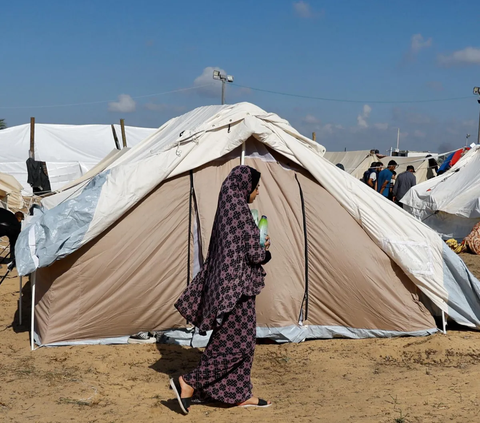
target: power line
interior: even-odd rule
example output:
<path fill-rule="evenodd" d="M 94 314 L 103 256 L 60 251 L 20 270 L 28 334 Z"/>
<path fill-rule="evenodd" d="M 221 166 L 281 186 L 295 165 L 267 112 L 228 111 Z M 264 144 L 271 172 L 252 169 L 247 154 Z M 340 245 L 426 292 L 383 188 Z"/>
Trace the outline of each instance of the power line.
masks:
<path fill-rule="evenodd" d="M 253 87 L 245 86 L 234 83 L 231 84 L 238 87 L 266 93 L 300 98 L 316 100 L 335 102 L 354 103 L 373 103 L 388 104 L 411 103 L 422 103 L 441 102 L 461 100 L 467 99 L 471 99 L 473 96 L 469 96 L 459 97 L 438 99 L 422 100 L 400 100 L 392 101 L 370 100 L 357 100 L 341 99 L 329 98 L 296 94 L 282 92 L 257 88 Z"/>
<path fill-rule="evenodd" d="M 68 107 L 88 105 L 101 104 L 115 102 L 118 100 L 101 100 L 103 101 L 86 102 L 82 103 L 60 104 L 54 105 L 32 106 L 0 106 L 0 109 L 19 109 L 42 108 Z M 140 96 L 130 97 L 133 99 L 152 97 L 164 95 L 178 92 L 182 92 L 201 88 L 213 85 L 215 83 L 211 83 L 193 87 L 177 89 L 160 93 L 150 94 Z"/>

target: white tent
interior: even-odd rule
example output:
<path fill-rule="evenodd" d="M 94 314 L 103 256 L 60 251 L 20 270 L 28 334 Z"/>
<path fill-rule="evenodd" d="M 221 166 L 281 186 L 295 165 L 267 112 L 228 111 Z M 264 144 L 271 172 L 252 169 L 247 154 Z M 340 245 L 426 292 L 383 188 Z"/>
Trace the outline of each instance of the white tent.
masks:
<path fill-rule="evenodd" d="M 34 128 L 35 150 L 35 160 L 46 162 L 52 190 L 56 190 L 71 181 L 81 176 L 103 159 L 115 146 L 111 125 L 72 125 L 36 124 Z M 22 185 L 26 193 L 31 194 L 32 190 L 27 181 L 27 171 L 25 162 L 29 158 L 30 140 L 30 124 L 25 124 L 4 129 L 0 131 L 0 171 L 14 176 Z M 125 126 L 127 144 L 129 147 L 134 146 L 154 132 L 156 129 Z M 117 135 L 121 142 L 121 129 L 119 125 L 115 125 Z"/>
<path fill-rule="evenodd" d="M 340 163 L 344 166 L 344 170 L 348 173 L 359 179 L 363 177 L 364 172 L 370 168 L 371 163 L 379 160 L 376 155 L 371 153 L 370 150 L 360 150 L 358 151 L 332 152 L 328 151 L 323 156 L 332 163 L 336 165 L 336 164 Z"/>
<path fill-rule="evenodd" d="M 457 255 L 450 250 L 435 232 L 352 176 L 336 167 L 323 157 L 325 151 L 323 147 L 298 133 L 288 122 L 249 103 L 241 103 L 233 105 L 201 107 L 168 122 L 97 175 L 75 197 L 67 199 L 32 222 L 20 235 L 16 250 L 19 275 L 34 273 L 39 267 L 44 283 L 41 294 L 44 301 L 39 307 L 48 308 L 55 289 L 49 285 L 68 272 L 76 281 L 71 287 L 83 286 L 81 269 L 89 270 L 88 252 L 100 241 L 100 250 L 111 249 L 112 242 L 120 243 L 122 252 L 128 252 L 124 261 L 107 256 L 110 275 L 115 281 L 122 277 L 133 287 L 131 270 L 121 271 L 115 263 L 126 263 L 131 251 L 126 247 L 122 231 L 117 231 L 112 239 L 110 229 L 130 230 L 131 226 L 124 217 L 138 209 L 136 205 L 145 205 L 138 218 L 146 219 L 148 207 L 153 207 L 156 215 L 162 212 L 167 223 L 164 227 L 161 220 L 153 220 L 156 229 L 175 231 L 176 221 L 173 197 L 188 212 L 188 197 L 176 185 L 188 188 L 190 171 L 206 169 L 211 173 L 203 180 L 206 205 L 213 203 L 219 190 L 211 190 L 210 182 L 222 179 L 215 175 L 218 160 L 228 158 L 247 142 L 261 143 L 266 153 L 257 148 L 247 153 L 249 159 L 275 163 L 271 172 L 281 173 L 298 166 L 304 174 L 302 181 L 310 180 L 313 185 L 309 198 L 314 199 L 325 206 L 321 215 L 330 213 L 331 224 L 323 227 L 329 231 L 310 234 L 318 255 L 311 265 L 325 255 L 329 245 L 337 241 L 334 232 L 342 229 L 336 216 L 345 215 L 365 239 L 349 238 L 349 233 L 339 236 L 340 242 L 349 245 L 366 245 L 392 261 L 389 269 L 403 275 L 444 313 L 464 325 L 480 328 L 480 284 Z M 161 244 L 154 243 L 153 248 L 170 258 L 162 266 L 167 283 L 183 266 L 175 261 L 181 253 L 186 256 L 187 244 L 183 248 L 181 238 L 172 232 L 169 237 L 161 234 Z M 283 236 L 288 224 L 286 218 L 293 203 L 285 200 L 287 193 L 284 183 L 275 186 L 269 192 L 278 192 L 278 197 L 272 197 L 265 207 L 278 214 L 278 237 Z M 167 316 L 174 316 L 172 301 L 181 287 L 177 284 L 160 285 L 162 281 L 157 279 L 156 287 L 165 297 L 166 304 L 142 292 L 137 293 L 139 299 L 146 298 L 156 307 L 161 304 Z M 275 330 L 297 334 L 284 337 L 299 340 L 316 336 L 326 328 L 318 326 L 305 327 L 301 317 L 294 325 Z M 104 311 L 103 302 L 114 296 L 125 303 L 129 289 L 105 285 L 102 296 L 93 295 L 94 308 L 100 312 Z M 372 336 L 391 336 L 376 330 L 371 331 L 343 324 L 328 333 L 359 337 Z M 296 250 L 292 251 L 287 244 L 294 241 L 293 236 L 284 238 L 286 246 L 279 246 L 291 260 L 297 255 L 303 232 L 299 231 Z M 318 283 L 339 270 L 324 267 L 316 278 Z M 159 192 L 164 186 L 171 204 L 160 199 L 153 202 L 153 192 Z M 293 278 L 291 287 L 298 285 L 297 277 L 287 267 L 278 277 Z M 76 292 L 66 289 L 66 301 L 75 300 Z M 294 173 L 289 173 L 289 184 L 298 188 Z M 244 151 L 230 160 L 243 162 L 246 155 Z M 268 336 L 275 329 L 269 326 L 259 329 Z M 141 242 L 148 242 L 148 234 L 139 236 L 132 233 Z M 374 269 L 377 264 L 364 262 L 365 270 Z M 300 276 L 307 266 L 306 259 L 297 271 Z M 101 319 L 108 325 L 112 317 L 104 314 Z M 290 222 L 301 222 L 301 217 L 292 215 Z M 197 257 L 198 239 L 194 244 L 193 258 Z M 151 316 L 151 308 L 142 306 L 142 310 Z M 312 206 L 309 212 L 314 216 L 318 206 Z M 149 270 L 137 265 L 141 275 Z M 169 248 L 165 240 L 178 243 Z M 341 296 L 349 295 L 350 289 L 344 289 Z M 341 305 L 340 296 L 331 300 Z M 137 247 L 134 252 L 140 254 L 144 248 Z M 77 266 L 78 260 L 86 260 L 85 264 Z M 190 219 L 182 215 L 183 224 Z M 343 260 L 350 263 L 354 255 Z M 200 219 L 198 225 L 205 226 L 205 222 Z M 140 257 L 135 264 L 144 263 Z"/>
<path fill-rule="evenodd" d="M 470 233 L 473 227 L 480 219 L 480 144 L 472 148 L 449 170 L 443 174 L 413 187 L 401 200 L 407 211 L 439 233 L 445 239 L 453 238 L 461 240 Z"/>

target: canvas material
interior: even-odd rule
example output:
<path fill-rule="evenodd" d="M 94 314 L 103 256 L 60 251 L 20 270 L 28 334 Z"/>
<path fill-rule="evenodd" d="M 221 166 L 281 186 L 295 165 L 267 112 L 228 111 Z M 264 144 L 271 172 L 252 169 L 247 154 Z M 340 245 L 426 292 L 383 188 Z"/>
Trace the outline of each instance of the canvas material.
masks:
<path fill-rule="evenodd" d="M 221 107 L 211 116 L 203 122 L 192 122 L 191 129 L 185 127 L 180 133 L 175 125 L 175 133 L 170 133 L 167 124 L 156 134 L 123 156 L 124 164 L 112 167 L 98 199 L 94 214 L 89 216 L 90 224 L 83 239 L 76 243 L 77 249 L 96 237 L 115 222 L 166 178 L 208 163 L 231 152 L 252 136 L 293 163 L 300 164 L 332 195 L 374 241 L 442 311 L 448 312 L 448 292 L 444 287 L 443 259 L 442 255 L 443 243 L 435 232 L 387 200 L 382 198 L 357 179 L 336 167 L 323 158 L 324 149 L 312 141 L 302 136 L 284 120 L 247 103 Z M 197 109 L 190 113 L 200 116 L 213 110 L 209 107 Z M 58 256 L 53 255 L 41 265 L 51 264 Z M 139 156 L 146 157 L 138 161 L 128 162 L 127 157 L 134 159 Z M 181 120 L 186 120 L 188 114 L 174 120 L 172 125 Z M 159 148 L 151 150 L 156 138 Z"/>

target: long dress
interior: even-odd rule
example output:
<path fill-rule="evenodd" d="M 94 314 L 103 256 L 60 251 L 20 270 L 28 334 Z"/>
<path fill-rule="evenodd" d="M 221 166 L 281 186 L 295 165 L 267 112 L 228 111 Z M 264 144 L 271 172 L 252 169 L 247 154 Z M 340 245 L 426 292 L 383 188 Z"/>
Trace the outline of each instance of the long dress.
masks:
<path fill-rule="evenodd" d="M 254 221 L 247 202 L 248 194 L 253 191 L 252 169 L 246 166 L 236 166 L 222 184 L 207 257 L 201 270 L 174 305 L 185 319 L 198 327 L 200 331 L 213 330 L 209 343 L 202 356 L 199 365 L 191 372 L 183 376 L 184 381 L 194 388 L 197 396 L 206 397 L 229 404 L 240 403 L 252 397 L 252 387 L 250 376 L 255 347 L 256 331 L 255 296 L 259 294 L 264 286 L 265 273 L 261 265 L 270 259 L 270 254 L 259 244 L 259 231 Z"/>

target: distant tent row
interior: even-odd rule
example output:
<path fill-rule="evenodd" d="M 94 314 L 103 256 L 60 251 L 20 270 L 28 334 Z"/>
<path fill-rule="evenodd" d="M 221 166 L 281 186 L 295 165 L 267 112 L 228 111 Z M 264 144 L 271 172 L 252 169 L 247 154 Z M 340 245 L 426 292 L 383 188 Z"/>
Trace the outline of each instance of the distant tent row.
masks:
<path fill-rule="evenodd" d="M 249 103 L 201 107 L 166 123 L 150 136 L 115 160 L 78 189 L 71 197 L 60 199 L 55 207 L 36 217 L 20 235 L 16 249 L 19 275 L 31 274 L 34 291 L 35 338 L 40 345 L 82 342 L 126 342 L 129 335 L 146 330 L 163 330 L 177 342 L 184 338 L 188 326 L 172 305 L 199 269 L 206 256 L 220 185 L 231 169 L 242 162 L 255 167 L 262 173 L 262 191 L 254 207 L 268 216 L 273 259 L 267 266 L 266 287 L 257 300 L 257 337 L 296 342 L 311 338 L 330 338 L 340 336 L 353 338 L 425 335 L 438 330 L 430 311 L 446 315 L 464 325 L 480 328 L 480 283 L 435 232 L 352 176 L 333 165 L 323 157 L 326 149 L 297 132 L 288 122 Z M 193 331 L 188 331 L 188 343 L 201 337 Z"/>
<path fill-rule="evenodd" d="M 72 125 L 36 124 L 34 131 L 35 160 L 46 163 L 51 189 L 56 190 L 71 181 L 83 175 L 110 153 L 115 146 L 111 125 Z M 0 172 L 14 176 L 21 184 L 25 193 L 32 194 L 32 189 L 27 180 L 27 174 L 26 161 L 29 157 L 30 143 L 30 124 L 25 124 L 4 129 L 0 131 Z M 134 146 L 154 132 L 156 129 L 125 126 L 125 130 L 128 146 Z M 120 138 L 121 134 L 120 126 L 115 124 L 116 132 Z"/>
<path fill-rule="evenodd" d="M 480 221 L 480 145 L 476 145 L 462 156 L 457 154 L 458 158 L 454 165 L 444 173 L 433 179 L 429 180 L 410 189 L 401 201 L 405 206 L 405 210 L 436 231 L 445 239 L 454 238 L 460 241 L 469 234 L 475 224 Z M 450 163 L 455 160 L 452 152 Z"/>
<path fill-rule="evenodd" d="M 341 163 L 344 167 L 346 172 L 359 179 L 361 179 L 366 171 L 370 168 L 372 162 L 382 162 L 385 168 L 390 160 L 395 160 L 399 166 L 396 170 L 397 174 L 406 171 L 407 165 L 413 165 L 416 171 L 415 176 L 418 183 L 424 182 L 430 177 L 436 176 L 429 168 L 429 161 L 426 157 L 428 153 L 425 153 L 425 157 L 386 156 L 379 158 L 368 150 L 362 150 L 358 151 L 336 152 L 325 152 L 325 158 L 334 164 Z"/>

